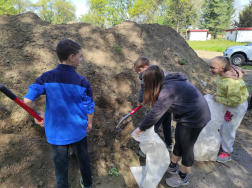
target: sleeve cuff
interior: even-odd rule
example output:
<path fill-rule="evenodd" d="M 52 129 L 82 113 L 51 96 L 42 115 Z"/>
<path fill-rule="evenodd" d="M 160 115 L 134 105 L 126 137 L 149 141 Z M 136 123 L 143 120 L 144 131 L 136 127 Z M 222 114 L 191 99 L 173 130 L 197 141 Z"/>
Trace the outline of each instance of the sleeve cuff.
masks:
<path fill-rule="evenodd" d="M 222 102 L 220 101 L 220 97 L 218 96 L 216 96 L 216 102 L 220 102 L 218 103 Z"/>
<path fill-rule="evenodd" d="M 24 98 L 30 99 L 31 101 L 35 101 L 36 98 L 36 94 L 31 92 L 30 92 L 26 94 Z"/>

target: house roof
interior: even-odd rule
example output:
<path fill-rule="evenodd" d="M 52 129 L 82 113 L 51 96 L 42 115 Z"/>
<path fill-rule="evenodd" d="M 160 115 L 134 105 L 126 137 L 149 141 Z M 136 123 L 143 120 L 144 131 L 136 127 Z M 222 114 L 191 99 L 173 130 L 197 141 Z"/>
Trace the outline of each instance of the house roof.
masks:
<path fill-rule="evenodd" d="M 232 29 L 225 30 L 226 32 L 230 31 L 243 30 L 252 30 L 252 27 L 248 28 L 250 27 L 246 28 L 242 28 Z"/>
<path fill-rule="evenodd" d="M 199 29 L 195 30 L 189 30 L 186 32 L 208 32 L 210 30 L 208 29 Z"/>

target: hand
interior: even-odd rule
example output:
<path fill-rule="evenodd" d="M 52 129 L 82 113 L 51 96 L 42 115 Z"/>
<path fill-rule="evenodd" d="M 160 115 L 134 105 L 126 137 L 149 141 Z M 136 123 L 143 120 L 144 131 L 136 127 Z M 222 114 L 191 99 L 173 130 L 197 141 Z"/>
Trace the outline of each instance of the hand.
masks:
<path fill-rule="evenodd" d="M 92 123 L 87 122 L 87 133 L 89 133 L 91 131 L 92 127 Z"/>
<path fill-rule="evenodd" d="M 212 98 L 216 103 L 216 95 L 214 93 L 212 96 Z"/>
<path fill-rule="evenodd" d="M 43 119 L 40 123 L 35 117 L 34 119 L 36 124 L 41 125 L 39 126 L 44 127 L 44 115 L 40 114 L 42 115 L 38 115 Z"/>
<path fill-rule="evenodd" d="M 135 135 L 138 139 L 139 135 L 142 131 L 138 128 L 135 133 Z"/>
<path fill-rule="evenodd" d="M 143 103 L 138 102 L 137 106 L 143 106 Z"/>

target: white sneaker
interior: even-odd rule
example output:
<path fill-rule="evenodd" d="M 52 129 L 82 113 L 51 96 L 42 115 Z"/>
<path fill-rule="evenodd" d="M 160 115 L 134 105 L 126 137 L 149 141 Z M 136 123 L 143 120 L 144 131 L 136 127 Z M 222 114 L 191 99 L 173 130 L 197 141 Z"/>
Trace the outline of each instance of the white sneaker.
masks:
<path fill-rule="evenodd" d="M 188 178 L 187 180 L 187 176 L 184 181 L 182 180 L 178 174 L 175 174 L 177 175 L 173 175 L 172 177 L 166 179 L 166 184 L 170 186 L 171 187 L 179 187 L 181 185 L 188 185 L 189 183 Z"/>

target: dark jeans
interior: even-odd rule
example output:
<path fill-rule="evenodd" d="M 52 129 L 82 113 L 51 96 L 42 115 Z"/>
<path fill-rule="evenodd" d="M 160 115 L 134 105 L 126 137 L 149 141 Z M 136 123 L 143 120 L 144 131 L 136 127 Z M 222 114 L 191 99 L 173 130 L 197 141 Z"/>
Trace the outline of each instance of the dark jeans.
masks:
<path fill-rule="evenodd" d="M 194 161 L 194 145 L 200 133 L 204 127 L 196 128 L 191 128 L 183 125 L 179 123 L 177 123 L 175 133 L 175 143 L 174 147 L 173 154 L 178 157 L 182 157 L 182 164 L 187 167 L 191 167 Z"/>
<path fill-rule="evenodd" d="M 154 130 L 157 134 L 158 130 L 158 129 L 162 122 L 163 127 L 163 131 L 166 145 L 169 146 L 172 144 L 172 138 L 171 123 L 171 113 L 167 112 L 166 112 L 159 121 L 155 124 L 154 129 Z"/>
<path fill-rule="evenodd" d="M 70 146 L 71 146 L 75 153 L 77 157 L 79 164 L 81 174 L 83 179 L 84 185 L 86 187 L 88 187 L 92 185 L 92 178 L 91 167 L 89 158 L 88 154 L 87 137 L 87 136 L 81 140 L 75 143 L 67 145 L 52 145 L 51 143 L 51 151 L 54 163 L 55 169 L 56 178 L 57 188 L 68 188 L 68 171 L 70 156 L 70 151 L 69 153 Z"/>

